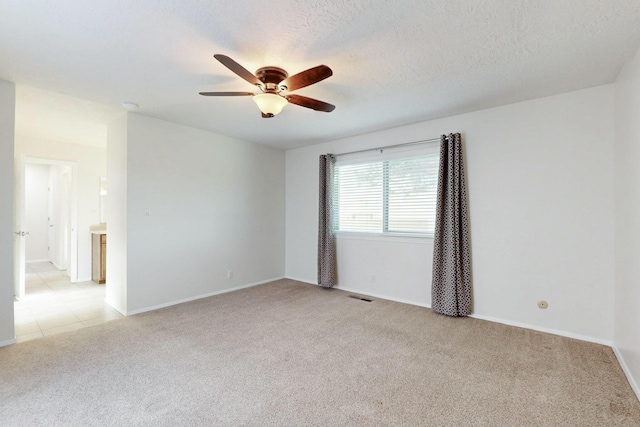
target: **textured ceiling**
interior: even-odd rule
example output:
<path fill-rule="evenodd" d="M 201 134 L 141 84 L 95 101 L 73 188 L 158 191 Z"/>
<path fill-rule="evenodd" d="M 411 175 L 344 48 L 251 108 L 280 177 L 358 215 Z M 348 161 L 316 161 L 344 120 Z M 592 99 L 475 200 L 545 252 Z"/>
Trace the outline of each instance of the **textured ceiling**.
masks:
<path fill-rule="evenodd" d="M 622 65 L 640 45 L 640 0 L 401 0 L 397 1 L 347 0 L 212 1 L 208 0 L 109 0 L 73 1 L 1 0 L 0 5 L 0 78 L 115 107 L 125 100 L 140 104 L 140 113 L 276 147 L 289 148 L 395 126 L 613 82 Z M 227 54 L 251 71 L 266 65 L 280 66 L 292 74 L 323 63 L 335 71 L 331 78 L 295 92 L 337 105 L 335 111 L 327 114 L 290 105 L 274 119 L 262 119 L 250 97 L 222 98 L 200 97 L 198 91 L 252 91 L 252 87 L 213 59 L 213 53 Z"/>

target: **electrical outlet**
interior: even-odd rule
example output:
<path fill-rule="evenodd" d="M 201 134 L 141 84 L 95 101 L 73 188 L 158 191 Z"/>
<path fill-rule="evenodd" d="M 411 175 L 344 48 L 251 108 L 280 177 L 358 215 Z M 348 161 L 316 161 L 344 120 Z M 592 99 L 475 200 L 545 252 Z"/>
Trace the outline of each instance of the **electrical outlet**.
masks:
<path fill-rule="evenodd" d="M 227 279 L 231 279 L 233 276 L 233 270 L 228 270 L 227 273 Z"/>
<path fill-rule="evenodd" d="M 376 277 L 375 275 L 371 275 L 371 283 L 377 282 L 376 281 Z"/>
<path fill-rule="evenodd" d="M 548 308 L 548 304 L 547 301 L 542 300 L 537 303 L 537 304 L 540 309 L 546 309 Z"/>

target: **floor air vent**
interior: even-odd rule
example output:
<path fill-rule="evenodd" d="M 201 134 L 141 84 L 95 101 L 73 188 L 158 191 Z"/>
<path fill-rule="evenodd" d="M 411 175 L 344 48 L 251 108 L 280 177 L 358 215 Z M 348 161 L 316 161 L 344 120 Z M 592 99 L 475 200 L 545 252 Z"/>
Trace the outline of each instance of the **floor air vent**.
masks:
<path fill-rule="evenodd" d="M 349 295 L 349 298 L 355 299 L 368 302 L 372 302 L 374 300 L 370 299 L 355 295 Z"/>

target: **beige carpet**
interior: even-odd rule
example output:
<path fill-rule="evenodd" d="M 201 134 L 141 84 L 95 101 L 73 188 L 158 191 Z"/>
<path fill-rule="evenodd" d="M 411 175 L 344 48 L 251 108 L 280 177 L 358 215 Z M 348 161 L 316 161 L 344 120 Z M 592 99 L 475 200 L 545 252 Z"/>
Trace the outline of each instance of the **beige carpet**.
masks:
<path fill-rule="evenodd" d="M 586 426 L 640 425 L 640 405 L 627 382 L 611 349 L 603 346 L 469 318 L 455 319 L 439 316 L 426 309 L 377 299 L 370 303 L 350 298 L 348 293 L 285 280 L 151 312 L 68 333 L 0 348 L 0 426 L 172 426 L 253 425 L 257 426 L 424 425 Z"/>

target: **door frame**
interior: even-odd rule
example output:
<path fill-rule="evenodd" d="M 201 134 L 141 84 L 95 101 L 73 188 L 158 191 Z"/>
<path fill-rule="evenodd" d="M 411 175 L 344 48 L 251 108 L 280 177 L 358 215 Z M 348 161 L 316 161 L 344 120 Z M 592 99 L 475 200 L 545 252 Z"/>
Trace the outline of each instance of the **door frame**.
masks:
<path fill-rule="evenodd" d="M 25 155 L 20 155 L 15 157 L 14 170 L 14 224 L 13 222 L 14 232 L 13 246 L 14 252 L 13 256 L 14 264 L 14 296 L 16 300 L 20 300 L 24 298 L 25 292 L 25 236 L 24 226 L 25 218 Z"/>

